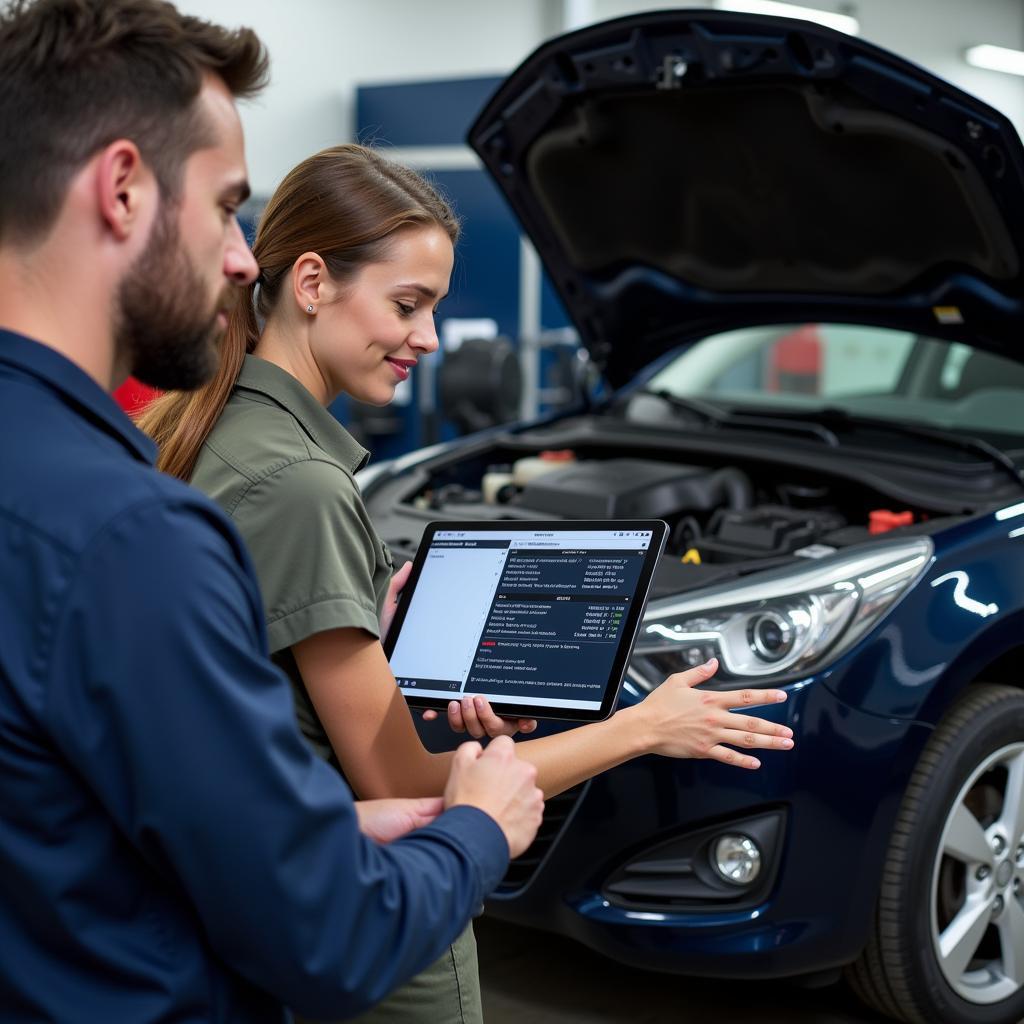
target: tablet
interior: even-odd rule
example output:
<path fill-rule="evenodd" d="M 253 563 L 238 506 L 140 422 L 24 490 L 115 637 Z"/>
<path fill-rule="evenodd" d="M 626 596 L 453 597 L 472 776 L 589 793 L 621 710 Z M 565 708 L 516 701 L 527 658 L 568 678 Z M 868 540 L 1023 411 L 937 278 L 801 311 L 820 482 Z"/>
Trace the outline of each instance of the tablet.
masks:
<path fill-rule="evenodd" d="M 638 631 L 654 571 L 665 542 L 667 525 L 659 520 L 605 521 L 565 521 L 433 522 L 426 529 L 384 646 L 398 684 L 411 706 L 440 709 L 468 694 L 486 696 L 499 715 L 596 721 L 612 714 Z"/>

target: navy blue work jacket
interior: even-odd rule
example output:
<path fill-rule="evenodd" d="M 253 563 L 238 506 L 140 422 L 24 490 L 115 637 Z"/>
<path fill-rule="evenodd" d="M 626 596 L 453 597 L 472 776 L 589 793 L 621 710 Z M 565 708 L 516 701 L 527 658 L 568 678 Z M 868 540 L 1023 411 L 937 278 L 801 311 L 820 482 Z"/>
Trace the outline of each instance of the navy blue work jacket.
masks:
<path fill-rule="evenodd" d="M 507 845 L 494 820 L 474 808 L 456 807 L 428 827 L 383 847 L 358 832 L 352 798 L 336 772 L 313 755 L 299 734 L 288 684 L 268 661 L 260 595 L 243 544 L 224 516 L 197 491 L 154 470 L 154 448 L 92 379 L 53 349 L 0 330 L 0 1018 L 5 1022 L 259 1022 L 288 1020 L 286 1005 L 309 1017 L 334 1018 L 359 1012 L 438 957 L 463 927 L 507 865 Z"/>

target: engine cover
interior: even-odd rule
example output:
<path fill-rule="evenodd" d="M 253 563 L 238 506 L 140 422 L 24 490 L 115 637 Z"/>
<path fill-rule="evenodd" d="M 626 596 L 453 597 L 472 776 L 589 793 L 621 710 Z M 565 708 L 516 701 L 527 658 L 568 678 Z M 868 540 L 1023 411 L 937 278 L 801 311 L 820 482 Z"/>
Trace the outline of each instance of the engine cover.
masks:
<path fill-rule="evenodd" d="M 791 508 L 772 505 L 765 505 L 743 511 L 721 509 L 712 516 L 705 536 L 699 540 L 700 554 L 715 561 L 741 561 L 753 558 L 787 555 L 818 540 L 831 531 L 845 527 L 846 521 L 835 512 Z"/>
<path fill-rule="evenodd" d="M 529 482 L 523 489 L 517 503 L 523 507 L 559 517 L 591 519 L 634 518 L 663 518 L 694 510 L 707 510 L 718 506 L 721 500 L 720 488 L 711 485 L 713 474 L 705 468 L 647 460 L 627 459 L 582 461 L 547 473 Z"/>

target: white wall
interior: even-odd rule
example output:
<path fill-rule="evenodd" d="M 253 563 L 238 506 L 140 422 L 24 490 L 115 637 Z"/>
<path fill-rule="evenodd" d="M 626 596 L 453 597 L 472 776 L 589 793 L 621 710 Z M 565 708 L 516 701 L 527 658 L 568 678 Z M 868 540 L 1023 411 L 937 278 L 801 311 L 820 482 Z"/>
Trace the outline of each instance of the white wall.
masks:
<path fill-rule="evenodd" d="M 290 0 L 177 0 L 181 9 L 225 24 L 253 26 L 269 46 L 273 65 L 272 87 L 243 110 L 254 192 L 267 195 L 291 166 L 319 148 L 352 138 L 355 85 L 506 72 L 549 36 L 572 24 L 655 8 L 709 6 L 660 0 Z M 854 5 L 833 0 L 802 0 L 806 4 L 857 15 L 863 36 L 923 65 L 1004 111 L 1024 135 L 1024 79 L 968 67 L 961 57 L 965 47 L 982 41 L 1024 48 L 1024 3 L 1020 0 L 858 0 Z"/>
<path fill-rule="evenodd" d="M 256 30 L 269 48 L 272 62 L 272 85 L 261 97 L 242 107 L 252 183 L 255 194 L 269 194 L 287 169 L 320 148 L 352 139 L 355 85 L 432 78 L 501 74 L 513 67 L 543 39 L 559 30 L 559 21 L 549 16 L 559 6 L 535 0 L 341 0 L 175 0 L 181 10 L 227 25 L 248 25 Z"/>

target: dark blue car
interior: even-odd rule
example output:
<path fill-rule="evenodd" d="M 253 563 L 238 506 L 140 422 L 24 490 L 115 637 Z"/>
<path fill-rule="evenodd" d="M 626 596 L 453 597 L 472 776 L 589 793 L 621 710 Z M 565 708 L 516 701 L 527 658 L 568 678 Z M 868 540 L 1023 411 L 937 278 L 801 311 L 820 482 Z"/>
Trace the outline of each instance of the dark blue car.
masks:
<path fill-rule="evenodd" d="M 714 687 L 785 686 L 789 703 L 766 711 L 794 728 L 797 748 L 749 774 L 714 763 L 644 757 L 549 802 L 544 830 L 489 905 L 493 915 L 570 935 L 621 962 L 664 971 L 741 978 L 844 974 L 865 1002 L 901 1021 L 1011 1023 L 1024 1016 L 1024 364 L 1024 268 L 1024 149 L 1006 117 L 949 84 L 875 46 L 804 22 L 675 10 L 616 20 L 549 41 L 508 78 L 474 124 L 469 138 L 533 241 L 606 387 L 602 397 L 562 416 L 474 435 L 368 471 L 363 487 L 378 529 L 398 555 L 411 556 L 427 520 L 661 517 L 672 529 L 622 699 L 637 703 L 668 674 L 716 655 L 722 663 Z"/>

